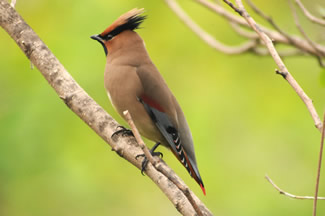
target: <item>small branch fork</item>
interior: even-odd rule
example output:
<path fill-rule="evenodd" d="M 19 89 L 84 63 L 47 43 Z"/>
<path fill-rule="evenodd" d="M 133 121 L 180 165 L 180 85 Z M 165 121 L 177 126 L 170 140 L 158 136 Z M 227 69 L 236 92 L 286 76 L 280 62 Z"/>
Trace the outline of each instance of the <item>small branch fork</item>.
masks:
<path fill-rule="evenodd" d="M 295 24 L 297 28 L 301 34 L 305 39 L 311 47 L 313 47 L 316 53 L 317 53 L 316 57 L 319 62 L 320 66 L 323 67 L 325 66 L 322 60 L 321 56 L 324 56 L 325 54 L 323 50 L 319 49 L 318 45 L 309 38 L 306 32 L 305 32 L 300 24 L 299 20 L 295 7 L 292 5 L 291 0 L 288 1 L 288 2 L 294 18 Z"/>
<path fill-rule="evenodd" d="M 266 180 L 281 194 L 291 198 L 305 200 L 313 200 L 316 198 L 312 196 L 300 196 L 289 193 L 283 190 L 274 183 L 271 178 L 267 175 L 265 175 Z M 321 200 L 325 200 L 325 197 L 319 197 L 316 199 Z"/>
<path fill-rule="evenodd" d="M 199 216 L 203 216 L 203 214 L 195 201 L 192 196 L 189 189 L 185 186 L 185 187 L 165 169 L 161 166 L 160 165 L 160 159 L 152 156 L 141 137 L 133 121 L 130 113 L 126 109 L 123 113 L 130 127 L 131 128 L 137 142 L 141 148 L 144 152 L 145 156 L 153 166 L 154 167 L 171 181 L 180 189 L 187 198 L 193 207 L 196 212 Z"/>
<path fill-rule="evenodd" d="M 308 36 L 301 26 L 294 6 L 292 5 L 291 0 L 288 0 L 289 5 L 293 15 L 296 26 L 303 37 L 310 46 L 314 49 L 315 55 L 314 55 L 318 61 L 320 66 L 323 67 L 325 66 L 322 59 L 325 55 L 325 51 L 320 48 L 319 49 L 319 45 L 312 41 Z M 286 38 L 287 38 L 291 45 L 295 47 L 300 47 L 299 43 L 294 37 L 287 33 L 279 27 L 271 17 L 265 14 L 255 5 L 253 3 L 251 0 L 246 0 L 246 1 L 250 7 L 254 10 L 254 12 L 270 23 L 273 28 Z"/>

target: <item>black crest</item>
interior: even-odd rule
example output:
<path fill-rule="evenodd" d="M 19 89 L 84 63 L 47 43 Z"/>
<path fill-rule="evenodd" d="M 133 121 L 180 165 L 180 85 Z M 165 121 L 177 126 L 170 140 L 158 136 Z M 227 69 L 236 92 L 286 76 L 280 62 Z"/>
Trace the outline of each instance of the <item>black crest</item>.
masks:
<path fill-rule="evenodd" d="M 140 25 L 146 18 L 146 16 L 142 15 L 135 15 L 130 17 L 125 20 L 125 23 L 118 25 L 110 31 L 103 35 L 101 35 L 101 37 L 107 40 L 109 40 L 122 32 L 126 30 L 133 30 L 138 29 Z M 112 27 L 114 27 L 113 25 Z"/>

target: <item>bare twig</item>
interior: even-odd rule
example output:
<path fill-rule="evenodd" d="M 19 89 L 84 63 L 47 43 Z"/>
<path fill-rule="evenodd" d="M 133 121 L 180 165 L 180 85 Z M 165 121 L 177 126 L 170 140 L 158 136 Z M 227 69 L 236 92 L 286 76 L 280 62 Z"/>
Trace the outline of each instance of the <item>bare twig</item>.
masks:
<path fill-rule="evenodd" d="M 244 20 L 237 16 L 236 16 L 230 12 L 224 9 L 224 8 L 217 4 L 207 0 L 193 0 L 195 1 L 202 5 L 211 10 L 217 14 L 221 15 L 223 17 L 229 21 L 233 22 L 246 27 L 250 27 L 249 26 Z"/>
<path fill-rule="evenodd" d="M 143 151 L 145 156 L 153 166 L 154 165 L 158 162 L 156 159 L 154 159 L 150 152 L 146 146 L 139 133 L 138 130 L 135 125 L 133 121 L 130 113 L 129 114 L 128 110 L 127 110 L 123 112 L 123 114 L 128 123 L 131 128 L 137 142 Z"/>
<path fill-rule="evenodd" d="M 321 139 L 320 147 L 319 158 L 317 172 L 316 186 L 315 193 L 313 207 L 313 216 L 316 216 L 317 203 L 319 186 L 320 177 L 321 167 L 323 152 L 324 141 L 325 133 L 325 127 L 323 126 L 322 130 Z M 324 114 L 323 120 L 323 124 L 324 126 L 325 124 L 325 112 Z"/>
<path fill-rule="evenodd" d="M 271 24 L 272 27 L 289 40 L 290 42 L 294 44 L 294 41 L 289 34 L 283 31 L 275 22 L 272 17 L 267 15 L 263 12 L 250 0 L 246 0 L 246 1 L 248 4 L 253 10 L 256 13 L 264 19 Z"/>
<path fill-rule="evenodd" d="M 12 0 L 10 6 L 11 4 L 11 7 L 15 8 L 16 2 L 16 0 Z"/>
<path fill-rule="evenodd" d="M 312 101 L 307 95 L 288 70 L 282 60 L 275 48 L 272 42 L 272 41 L 267 35 L 259 26 L 252 17 L 248 14 L 243 5 L 241 0 L 236 0 L 236 2 L 238 6 L 238 8 L 233 5 L 232 3 L 227 0 L 223 1 L 228 4 L 231 8 L 236 7 L 235 11 L 240 14 L 242 15 L 242 16 L 247 22 L 251 27 L 259 36 L 264 42 L 275 62 L 278 66 L 279 68 L 279 72 L 288 82 L 302 100 L 305 104 L 307 108 L 310 113 L 316 127 L 316 128 L 320 131 L 322 127 L 322 123 L 320 119 L 314 106 Z"/>
<path fill-rule="evenodd" d="M 265 177 L 270 184 L 278 191 L 279 191 L 280 194 L 287 196 L 291 198 L 297 199 L 308 200 L 313 200 L 316 198 L 312 196 L 298 196 L 287 192 L 278 187 L 272 180 L 269 176 L 265 175 Z M 321 200 L 325 200 L 325 197 L 319 197 L 316 199 Z"/>
<path fill-rule="evenodd" d="M 258 24 L 260 29 L 274 41 L 279 44 L 280 43 L 285 44 L 292 45 L 294 40 L 294 46 L 304 52 L 306 52 L 313 55 L 318 55 L 315 51 L 315 49 L 305 40 L 300 37 L 294 35 L 290 35 L 290 39 L 282 34 L 276 31 L 270 29 L 264 26 Z M 230 22 L 232 22 L 240 25 L 245 27 L 249 27 L 249 24 L 244 20 L 224 9 L 224 8 L 217 4 L 207 0 L 192 0 L 204 6 L 210 10 L 221 16 Z M 318 48 L 325 52 L 325 46 L 318 44 Z"/>
<path fill-rule="evenodd" d="M 317 47 L 317 44 L 311 40 L 303 29 L 301 25 L 300 24 L 299 19 L 297 15 L 295 7 L 291 4 L 291 0 L 289 0 L 289 5 L 293 15 L 295 23 L 296 26 L 302 35 L 310 45 L 311 46 L 315 49 L 315 52 L 319 55 L 316 55 L 317 59 L 318 60 L 321 67 L 325 67 L 324 66 L 322 59 L 322 56 L 325 56 L 325 52 Z"/>
<path fill-rule="evenodd" d="M 295 47 L 300 47 L 299 41 L 298 41 L 292 36 L 281 29 L 275 22 L 272 18 L 272 17 L 265 14 L 255 5 L 253 4 L 251 0 L 246 0 L 246 1 L 253 10 L 259 15 L 272 25 L 275 30 L 276 30 L 285 37 L 287 38 L 290 43 L 291 44 Z M 294 13 L 295 22 L 297 27 L 303 36 L 310 46 L 314 48 L 315 53 L 309 53 L 314 56 L 315 56 L 321 67 L 325 67 L 322 60 L 322 56 L 325 56 L 325 50 L 320 49 L 317 44 L 310 39 L 299 24 L 299 21 L 295 11 L 291 4 L 291 1 L 289 0 L 289 4 L 291 8 L 292 12 L 294 10 L 293 15 Z M 301 51 L 305 51 L 302 48 Z"/>
<path fill-rule="evenodd" d="M 125 116 L 128 123 L 131 128 L 136 139 L 141 148 L 144 152 L 145 156 L 154 167 L 170 180 L 181 190 L 188 199 L 194 209 L 199 216 L 203 216 L 202 212 L 193 198 L 188 188 L 183 186 L 183 185 L 178 182 L 177 179 L 173 178 L 171 174 L 165 169 L 161 166 L 159 164 L 160 162 L 153 157 L 142 139 L 133 121 L 130 113 L 127 110 L 123 112 L 124 117 Z"/>
<path fill-rule="evenodd" d="M 267 15 L 263 12 L 250 0 L 245 0 L 248 4 L 255 12 L 272 25 L 275 30 L 276 30 L 285 37 L 287 38 L 290 43 L 291 44 L 295 47 L 299 47 L 298 41 L 279 27 L 272 18 L 272 17 Z M 289 4 L 293 13 L 296 25 L 299 30 L 303 36 L 310 46 L 314 48 L 315 53 L 310 53 L 315 56 L 319 63 L 321 67 L 325 67 L 322 61 L 322 56 L 325 56 L 325 52 L 317 47 L 317 44 L 312 41 L 307 35 L 302 28 L 299 23 L 298 17 L 297 17 L 295 9 L 291 4 L 291 1 L 289 0 Z"/>
<path fill-rule="evenodd" d="M 306 17 L 311 21 L 314 23 L 324 26 L 325 26 L 325 20 L 318 18 L 311 14 L 304 6 L 301 2 L 300 0 L 295 0 L 296 3 L 300 8 L 303 12 Z"/>
<path fill-rule="evenodd" d="M 175 0 L 165 0 L 168 5 L 189 28 L 195 33 L 205 42 L 210 46 L 215 49 L 222 52 L 230 55 L 235 54 L 240 54 L 252 49 L 256 46 L 257 46 L 258 42 L 255 40 L 251 40 L 244 43 L 238 46 L 228 46 L 220 42 L 206 32 L 189 17 L 179 5 Z"/>
<path fill-rule="evenodd" d="M 118 135 L 111 137 L 119 124 L 83 90 L 54 55 L 35 33 L 6 0 L 0 0 L 0 25 L 11 37 L 17 44 L 30 61 L 34 64 L 46 79 L 66 105 L 102 138 L 106 142 L 111 146 L 112 150 L 138 168 L 141 169 L 141 162 L 135 159 L 136 155 L 142 154 L 142 151 L 132 137 L 125 137 Z M 186 197 L 172 182 L 153 167 L 148 165 L 146 172 L 147 176 L 161 189 L 181 214 L 186 215 L 196 215 L 195 211 Z M 212 215 L 211 213 L 197 197 L 192 192 L 190 193 L 204 215 Z M 167 170 L 181 184 L 186 187 L 184 183 L 168 166 L 163 163 L 159 163 L 161 167 Z"/>

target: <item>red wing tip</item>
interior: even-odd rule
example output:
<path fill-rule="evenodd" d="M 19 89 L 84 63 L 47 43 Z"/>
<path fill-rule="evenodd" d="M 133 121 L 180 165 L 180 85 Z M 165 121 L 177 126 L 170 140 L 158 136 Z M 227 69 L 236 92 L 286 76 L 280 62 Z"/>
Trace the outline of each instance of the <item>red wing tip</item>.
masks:
<path fill-rule="evenodd" d="M 204 187 L 201 183 L 200 186 L 202 190 L 204 195 L 206 196 L 206 192 Z"/>

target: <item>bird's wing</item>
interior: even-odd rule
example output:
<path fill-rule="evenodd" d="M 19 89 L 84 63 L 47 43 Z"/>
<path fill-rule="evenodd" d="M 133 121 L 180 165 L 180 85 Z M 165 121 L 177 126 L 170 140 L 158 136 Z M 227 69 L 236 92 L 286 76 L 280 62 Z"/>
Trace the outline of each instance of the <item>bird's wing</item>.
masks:
<path fill-rule="evenodd" d="M 198 171 L 197 165 L 191 160 L 189 158 L 183 147 L 181 138 L 178 131 L 173 124 L 166 113 L 164 113 L 161 107 L 157 102 L 151 99 L 148 96 L 144 95 L 138 98 L 138 99 L 143 105 L 145 109 L 169 145 L 172 151 L 178 159 L 183 165 L 187 170 L 192 177 L 196 180 L 201 187 L 205 194 L 204 186 L 202 180 Z"/>

